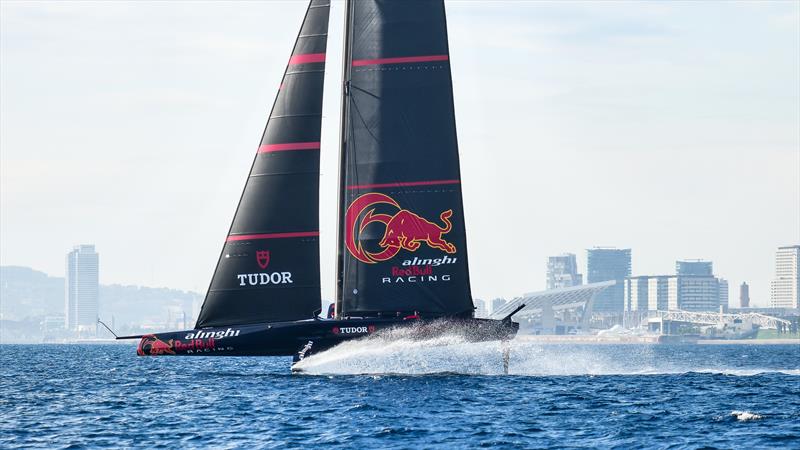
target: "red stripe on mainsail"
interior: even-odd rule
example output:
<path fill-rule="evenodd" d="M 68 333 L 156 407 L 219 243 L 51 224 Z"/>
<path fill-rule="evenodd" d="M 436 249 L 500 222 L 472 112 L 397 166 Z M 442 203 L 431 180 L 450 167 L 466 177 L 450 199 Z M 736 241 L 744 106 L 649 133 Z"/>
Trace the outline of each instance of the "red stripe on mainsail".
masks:
<path fill-rule="evenodd" d="M 241 235 L 229 235 L 226 240 L 226 242 L 234 241 L 249 240 L 271 239 L 286 238 L 309 237 L 314 237 L 319 236 L 319 231 L 313 231 L 309 232 L 298 232 L 276 233 L 261 234 Z"/>
<path fill-rule="evenodd" d="M 315 53 L 313 54 L 307 54 L 293 55 L 289 61 L 289 65 L 311 63 L 316 63 L 325 62 L 326 58 L 326 53 Z"/>
<path fill-rule="evenodd" d="M 369 59 L 353 60 L 352 64 L 354 67 L 370 65 L 393 64 L 406 63 L 423 62 L 446 61 L 449 59 L 449 55 L 427 55 L 425 56 L 421 56 L 399 57 L 389 58 Z"/>
<path fill-rule="evenodd" d="M 321 142 L 296 142 L 294 143 L 268 144 L 264 144 L 259 147 L 258 153 L 262 153 L 283 151 L 304 150 L 318 150 L 321 146 Z"/>
<path fill-rule="evenodd" d="M 402 182 L 377 184 L 355 185 L 347 186 L 347 189 L 353 190 L 356 189 L 365 189 L 378 188 L 399 187 L 422 186 L 443 185 L 460 184 L 460 180 L 434 180 L 432 181 Z"/>

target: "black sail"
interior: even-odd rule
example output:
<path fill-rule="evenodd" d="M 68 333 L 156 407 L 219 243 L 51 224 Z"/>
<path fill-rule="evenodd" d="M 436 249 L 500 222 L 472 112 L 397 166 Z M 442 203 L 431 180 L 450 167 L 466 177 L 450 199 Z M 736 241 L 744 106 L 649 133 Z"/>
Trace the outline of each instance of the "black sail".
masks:
<path fill-rule="evenodd" d="M 329 15 L 329 0 L 311 0 L 280 87 L 196 325 L 197 328 L 263 322 L 285 321 L 310 318 L 320 305 L 319 242 L 319 160 L 323 85 Z"/>
<path fill-rule="evenodd" d="M 472 315 L 473 307 L 470 291 L 450 63 L 444 5 L 442 0 L 356 0 L 348 3 L 345 58 L 340 208 L 340 221 L 337 314 L 341 316 L 369 316 L 419 311 L 428 315 Z"/>

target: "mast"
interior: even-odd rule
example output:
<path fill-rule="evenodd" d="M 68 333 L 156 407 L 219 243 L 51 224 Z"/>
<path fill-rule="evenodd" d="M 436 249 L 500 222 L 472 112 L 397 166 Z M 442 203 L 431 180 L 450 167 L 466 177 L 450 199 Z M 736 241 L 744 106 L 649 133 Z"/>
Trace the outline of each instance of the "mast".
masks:
<path fill-rule="evenodd" d="M 310 318 L 320 306 L 319 241 L 319 161 L 324 74 L 330 4 L 328 0 L 311 0 L 306 12 L 259 145 L 195 327 L 222 326 L 305 319 Z"/>
<path fill-rule="evenodd" d="M 351 61 L 352 5 L 352 0 L 345 0 L 344 31 L 343 69 L 341 99 L 340 132 L 340 140 L 338 174 L 338 191 L 337 244 L 336 281 L 335 318 L 342 318 L 342 305 L 344 277 L 344 265 L 345 259 L 344 247 L 340 244 L 344 242 L 345 234 L 344 222 L 345 214 L 345 168 L 348 120 L 349 101 L 349 86 Z"/>

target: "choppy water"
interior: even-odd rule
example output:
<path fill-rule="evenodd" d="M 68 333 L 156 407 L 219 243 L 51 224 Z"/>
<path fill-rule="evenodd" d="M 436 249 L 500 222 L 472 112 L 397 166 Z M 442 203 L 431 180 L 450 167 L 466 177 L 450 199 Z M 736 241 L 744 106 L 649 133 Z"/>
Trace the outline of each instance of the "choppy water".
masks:
<path fill-rule="evenodd" d="M 466 344 L 450 338 L 417 343 L 392 338 L 378 344 L 350 343 L 303 361 L 304 375 L 290 374 L 288 358 L 172 357 L 143 358 L 135 356 L 134 346 L 109 345 L 40 346 L 0 345 L 0 448 L 130 447 L 147 448 L 203 447 L 210 448 L 332 447 L 337 448 L 454 448 L 474 447 L 527 448 L 800 448 L 800 345 L 771 346 L 547 345 L 513 342 L 510 375 L 503 375 L 498 344 Z"/>

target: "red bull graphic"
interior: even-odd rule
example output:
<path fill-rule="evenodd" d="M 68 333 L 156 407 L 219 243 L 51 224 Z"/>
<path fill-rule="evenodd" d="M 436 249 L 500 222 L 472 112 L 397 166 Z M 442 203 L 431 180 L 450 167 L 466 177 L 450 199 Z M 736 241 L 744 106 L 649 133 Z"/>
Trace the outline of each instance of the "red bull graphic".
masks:
<path fill-rule="evenodd" d="M 234 350 L 234 347 L 230 345 L 220 345 L 221 338 L 210 337 L 189 339 L 187 334 L 187 340 L 174 339 L 164 340 L 155 335 L 143 335 L 136 353 L 141 356 L 151 356 L 219 352 L 229 352 Z M 227 336 L 223 335 L 223 338 Z"/>
<path fill-rule="evenodd" d="M 361 262 L 372 264 L 388 260 L 397 255 L 401 249 L 413 252 L 419 249 L 424 242 L 431 248 L 439 249 L 450 254 L 456 253 L 457 249 L 453 244 L 445 240 L 443 236 L 452 230 L 452 224 L 449 219 L 453 214 L 452 209 L 444 211 L 438 216 L 443 226 L 430 221 L 409 210 L 401 208 L 395 200 L 385 194 L 377 193 L 367 193 L 360 196 L 351 203 L 347 210 L 345 217 L 346 234 L 345 238 L 346 246 L 350 254 Z M 364 249 L 358 239 L 358 235 L 370 224 L 377 222 L 386 225 L 382 239 L 378 244 L 381 250 L 374 252 Z M 398 211 L 394 215 L 375 213 L 376 205 L 386 205 Z"/>
<path fill-rule="evenodd" d="M 172 339 L 166 342 L 151 334 L 143 336 L 138 346 L 137 353 L 140 356 L 145 356 L 150 355 L 154 356 L 159 355 L 176 355 Z"/>

